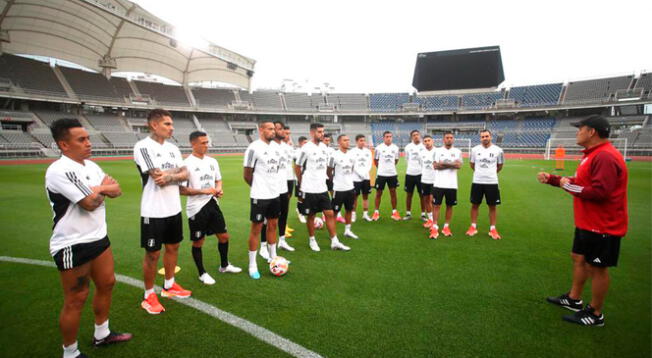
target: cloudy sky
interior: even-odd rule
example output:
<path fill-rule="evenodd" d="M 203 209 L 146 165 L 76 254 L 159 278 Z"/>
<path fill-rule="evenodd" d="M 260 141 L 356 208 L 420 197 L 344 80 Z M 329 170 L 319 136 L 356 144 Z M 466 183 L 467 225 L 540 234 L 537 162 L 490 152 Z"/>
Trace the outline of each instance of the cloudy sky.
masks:
<path fill-rule="evenodd" d="M 327 83 L 338 92 L 413 91 L 411 83 L 417 53 L 461 48 L 497 45 L 501 47 L 505 79 L 504 86 L 545 83 L 652 71 L 652 48 L 650 44 L 652 1 L 586 1 L 582 0 L 514 1 L 473 1 L 469 0 L 429 1 L 404 0 L 392 1 L 333 0 L 329 1 L 295 0 L 216 1 L 205 0 L 135 0 L 145 9 L 176 26 L 186 37 L 201 36 L 219 45 L 256 60 L 253 88 L 279 88 L 283 80 L 289 79 L 298 84 L 300 91 L 312 92 L 314 87 Z"/>

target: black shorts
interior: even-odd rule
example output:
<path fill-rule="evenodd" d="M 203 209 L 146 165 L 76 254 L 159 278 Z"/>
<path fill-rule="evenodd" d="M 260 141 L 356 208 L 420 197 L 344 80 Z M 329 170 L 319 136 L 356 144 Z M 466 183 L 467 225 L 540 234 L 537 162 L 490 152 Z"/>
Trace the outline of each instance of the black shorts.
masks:
<path fill-rule="evenodd" d="M 375 186 L 376 190 L 384 190 L 385 184 L 387 184 L 387 185 L 390 189 L 398 187 L 399 185 L 398 177 L 396 176 L 389 176 L 391 177 L 383 176 L 377 176 Z"/>
<path fill-rule="evenodd" d="M 371 193 L 371 189 L 370 180 L 365 180 L 358 182 L 354 182 L 354 194 L 357 195 L 363 194 L 367 194 Z"/>
<path fill-rule="evenodd" d="M 617 266 L 619 255 L 621 237 L 613 236 L 605 234 L 600 234 L 585 230 L 576 228 L 572 251 L 574 254 L 583 255 L 587 263 L 593 266 L 602 267 L 606 267 Z"/>
<path fill-rule="evenodd" d="M 421 193 L 421 175 L 406 175 L 405 178 L 405 186 L 404 188 L 405 192 L 409 193 L 413 193 L 415 189 L 416 189 L 419 194 Z"/>
<path fill-rule="evenodd" d="M 303 202 L 300 206 L 300 210 L 301 214 L 306 215 L 313 215 L 320 212 L 327 210 L 332 210 L 331 200 L 327 192 L 321 193 L 303 193 L 302 191 L 301 196 Z"/>
<path fill-rule="evenodd" d="M 326 182 L 327 188 L 329 192 L 332 192 L 333 190 L 333 181 L 331 179 L 327 179 Z"/>
<path fill-rule="evenodd" d="M 279 217 L 281 211 L 280 198 L 278 197 L 273 199 L 250 199 L 250 221 L 253 222 L 258 223 L 262 222 L 266 219 L 275 219 Z"/>
<path fill-rule="evenodd" d="M 420 194 L 421 196 L 425 196 L 432 195 L 433 193 L 433 184 L 427 183 L 421 183 L 421 189 Z"/>
<path fill-rule="evenodd" d="M 95 259 L 111 246 L 108 236 L 103 237 L 105 238 L 88 243 L 81 243 L 66 247 L 58 251 L 53 257 L 53 259 L 59 271 L 63 271 L 77 267 Z"/>
<path fill-rule="evenodd" d="M 347 212 L 348 212 L 353 210 L 354 196 L 354 190 L 347 191 L 335 191 L 333 195 L 332 204 L 333 209 L 335 213 L 339 212 L 343 206 Z"/>
<path fill-rule="evenodd" d="M 146 251 L 160 251 L 163 244 L 175 244 L 181 242 L 183 239 L 182 228 L 182 216 L 180 212 L 179 214 L 164 218 L 153 218 L 141 217 L 141 247 L 146 249 Z"/>
<path fill-rule="evenodd" d="M 501 204 L 500 196 L 500 192 L 498 184 L 482 184 L 472 183 L 471 191 L 470 200 L 472 204 L 478 205 L 482 203 L 483 197 L 485 197 L 487 205 L 493 206 Z"/>
<path fill-rule="evenodd" d="M 439 206 L 442 204 L 444 197 L 446 198 L 446 206 L 453 206 L 457 205 L 457 189 L 447 188 L 443 188 L 433 187 L 432 194 L 433 192 L 433 201 L 434 205 Z"/>
<path fill-rule="evenodd" d="M 287 189 L 288 187 L 287 195 L 290 196 L 293 194 L 295 185 L 296 182 L 293 180 L 287 180 Z"/>
<path fill-rule="evenodd" d="M 215 234 L 222 234 L 227 232 L 225 220 L 222 212 L 215 199 L 211 199 L 196 214 L 188 219 L 190 232 L 190 239 L 193 241 L 197 241 L 207 236 Z"/>

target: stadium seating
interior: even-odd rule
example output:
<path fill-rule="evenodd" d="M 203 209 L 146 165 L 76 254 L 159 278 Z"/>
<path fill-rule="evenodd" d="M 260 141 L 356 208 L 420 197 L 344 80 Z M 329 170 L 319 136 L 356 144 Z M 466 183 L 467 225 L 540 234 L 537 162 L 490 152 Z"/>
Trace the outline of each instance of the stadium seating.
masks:
<path fill-rule="evenodd" d="M 69 97 L 49 64 L 47 63 L 5 53 L 0 56 L 0 76 L 11 80 L 13 84 L 18 86 L 28 93 L 62 97 Z"/>
<path fill-rule="evenodd" d="M 229 89 L 223 89 L 201 88 L 197 87 L 192 89 L 192 92 L 199 107 L 210 107 L 225 108 L 229 106 L 235 99 L 234 95 L 233 90 Z"/>
<path fill-rule="evenodd" d="M 0 132 L 0 136 L 3 138 L 6 143 L 11 145 L 14 148 L 27 148 L 31 147 L 35 143 L 39 142 L 29 134 L 20 130 L 16 131 L 11 130 L 4 130 Z"/>
<path fill-rule="evenodd" d="M 370 95 L 370 107 L 371 111 L 376 112 L 394 112 L 402 110 L 402 105 L 409 102 L 409 93 L 374 93 Z"/>
<path fill-rule="evenodd" d="M 652 93 L 652 73 L 642 73 L 638 80 L 637 81 L 635 87 L 638 88 L 643 88 L 645 92 L 649 94 Z"/>
<path fill-rule="evenodd" d="M 116 93 L 119 97 L 121 102 L 126 98 L 129 98 L 133 93 L 131 88 L 128 82 L 125 78 L 115 77 L 111 77 L 109 81 L 112 85 Z"/>
<path fill-rule="evenodd" d="M 112 84 L 107 78 L 100 74 L 66 67 L 58 67 L 62 74 L 65 76 L 66 80 L 75 93 L 80 99 L 93 100 L 101 100 L 115 102 L 124 102 L 124 97 L 117 94 Z"/>
<path fill-rule="evenodd" d="M 292 112 L 303 111 L 316 111 L 317 105 L 313 106 L 312 101 L 312 96 L 310 96 L 306 93 L 300 93 L 288 92 L 284 94 L 286 106 L 288 111 Z M 314 95 L 317 97 L 321 98 L 321 95 Z"/>
<path fill-rule="evenodd" d="M 257 110 L 271 110 L 280 111 L 283 109 L 280 97 L 277 91 L 256 91 L 252 93 L 245 91 L 239 91 L 239 95 L 242 101 L 248 102 Z"/>
<path fill-rule="evenodd" d="M 447 111 L 455 110 L 459 108 L 459 97 L 452 95 L 443 95 L 439 96 L 414 96 L 414 102 L 419 104 L 423 110 L 428 111 L 436 110 Z"/>
<path fill-rule="evenodd" d="M 326 99 L 328 103 L 334 105 L 337 110 L 344 111 L 369 111 L 369 105 L 368 98 L 365 94 L 345 93 L 341 93 L 337 94 L 328 94 Z"/>
<path fill-rule="evenodd" d="M 188 107 L 189 103 L 183 87 L 180 86 L 166 85 L 160 83 L 140 81 L 133 81 L 139 91 L 143 95 L 148 95 L 159 103 L 161 104 L 175 106 L 181 106 Z"/>
<path fill-rule="evenodd" d="M 620 76 L 622 77 L 617 77 L 597 79 L 582 81 L 569 82 L 567 86 L 564 103 L 575 103 L 594 102 L 598 103 L 608 101 L 615 92 L 619 90 L 628 89 L 633 78 L 633 76 Z"/>
<path fill-rule="evenodd" d="M 86 114 L 85 116 L 91 125 L 96 129 L 100 131 L 130 131 L 129 128 L 125 127 L 121 121 L 117 116 L 113 115 L 100 115 Z"/>
<path fill-rule="evenodd" d="M 513 99 L 519 107 L 535 107 L 557 105 L 562 88 L 562 83 L 556 83 L 554 84 L 549 84 L 528 86 L 516 87 L 512 87 L 509 92 L 508 98 Z"/>
<path fill-rule="evenodd" d="M 496 101 L 503 98 L 504 94 L 501 90 L 500 92 L 486 92 L 482 93 L 466 94 L 462 96 L 461 102 L 461 106 L 465 109 L 478 110 L 483 109 L 487 109 L 491 108 L 495 105 Z"/>
<path fill-rule="evenodd" d="M 102 133 L 105 138 L 110 142 L 112 146 L 117 147 L 123 147 L 132 148 L 135 144 L 140 138 L 135 133 L 131 132 L 107 132 Z"/>

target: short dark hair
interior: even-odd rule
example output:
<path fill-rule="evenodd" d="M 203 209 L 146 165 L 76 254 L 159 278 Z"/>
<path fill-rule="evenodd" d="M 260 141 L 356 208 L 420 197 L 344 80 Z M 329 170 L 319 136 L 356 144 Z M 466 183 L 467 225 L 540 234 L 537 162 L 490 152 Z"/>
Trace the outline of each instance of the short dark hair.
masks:
<path fill-rule="evenodd" d="M 423 136 L 423 138 L 424 140 L 429 138 L 432 139 L 432 136 L 427 134 Z"/>
<path fill-rule="evenodd" d="M 449 134 L 454 136 L 454 133 L 451 131 L 447 131 L 443 133 L 443 136 L 449 135 Z"/>
<path fill-rule="evenodd" d="M 147 119 L 148 122 L 161 119 L 165 116 L 172 118 L 172 114 L 168 111 L 164 109 L 160 108 L 159 108 L 151 110 L 148 114 Z"/>
<path fill-rule="evenodd" d="M 488 129 L 484 129 L 479 132 L 480 133 L 487 132 L 491 135 L 492 134 L 490 130 Z"/>
<path fill-rule="evenodd" d="M 77 118 L 62 118 L 56 120 L 51 124 L 50 128 L 52 136 L 55 142 L 67 139 L 70 129 L 74 128 L 83 127 Z"/>
<path fill-rule="evenodd" d="M 286 124 L 284 125 L 284 129 L 287 129 L 285 130 L 290 129 L 290 126 Z"/>
<path fill-rule="evenodd" d="M 420 131 L 416 129 L 412 130 L 410 133 L 410 137 L 412 137 L 412 136 L 415 132 L 420 134 Z"/>
<path fill-rule="evenodd" d="M 258 129 L 259 128 L 264 124 L 267 123 L 274 123 L 274 122 L 268 119 L 260 119 L 262 120 L 258 120 L 257 125 Z"/>
<path fill-rule="evenodd" d="M 360 139 L 363 138 L 367 139 L 366 138 L 366 136 L 362 134 L 358 134 L 358 136 L 357 134 L 355 138 L 356 142 Z"/>
<path fill-rule="evenodd" d="M 206 133 L 202 131 L 195 131 L 191 133 L 190 133 L 189 137 L 189 141 L 191 142 L 200 137 L 207 136 L 207 133 Z"/>
<path fill-rule="evenodd" d="M 337 138 L 338 143 L 340 139 L 344 137 L 348 137 L 347 136 L 346 134 L 340 134 Z"/>
<path fill-rule="evenodd" d="M 326 138 L 332 138 L 332 134 L 330 133 L 325 133 L 324 136 Z"/>
<path fill-rule="evenodd" d="M 298 142 L 301 142 L 309 140 L 306 138 L 308 137 L 302 136 L 301 136 L 298 138 Z"/>
<path fill-rule="evenodd" d="M 390 131 L 386 131 L 384 132 L 383 133 L 383 137 L 388 134 L 392 134 L 392 132 Z"/>
<path fill-rule="evenodd" d="M 321 123 L 311 123 L 310 128 L 311 132 L 313 130 L 319 129 L 317 128 L 322 128 L 325 126 Z"/>
<path fill-rule="evenodd" d="M 282 125 L 280 126 L 284 129 L 286 129 L 285 125 L 282 121 L 276 120 L 278 121 L 274 121 L 273 123 L 276 127 L 277 124 Z"/>

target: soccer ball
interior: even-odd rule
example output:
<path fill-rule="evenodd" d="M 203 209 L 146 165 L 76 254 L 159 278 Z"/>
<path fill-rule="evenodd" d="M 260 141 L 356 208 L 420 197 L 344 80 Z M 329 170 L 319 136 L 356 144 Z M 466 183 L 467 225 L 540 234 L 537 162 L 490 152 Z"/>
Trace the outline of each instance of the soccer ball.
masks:
<path fill-rule="evenodd" d="M 324 221 L 319 217 L 315 217 L 314 220 L 314 228 L 317 229 L 322 229 L 324 225 Z"/>
<path fill-rule="evenodd" d="M 269 265 L 270 269 L 270 272 L 274 275 L 278 277 L 282 276 L 286 274 L 289 268 L 289 262 L 284 257 L 278 256 L 271 261 Z"/>

